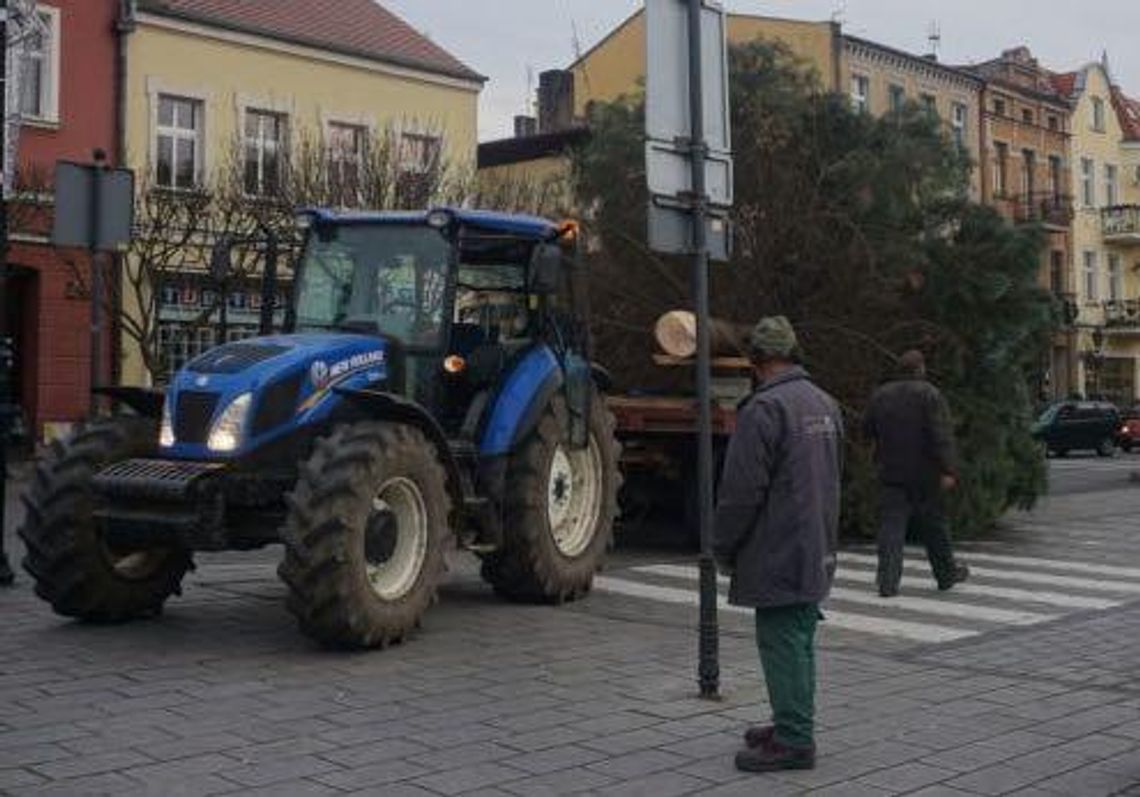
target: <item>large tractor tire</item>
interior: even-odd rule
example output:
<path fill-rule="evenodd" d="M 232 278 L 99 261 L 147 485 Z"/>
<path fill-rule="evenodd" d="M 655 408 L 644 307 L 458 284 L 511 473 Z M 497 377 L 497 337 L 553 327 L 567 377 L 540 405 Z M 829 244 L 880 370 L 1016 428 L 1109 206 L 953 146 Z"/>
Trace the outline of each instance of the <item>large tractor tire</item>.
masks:
<path fill-rule="evenodd" d="M 436 449 L 419 430 L 401 424 L 371 422 L 342 427 L 318 443 L 309 461 L 303 466 L 296 489 L 288 499 L 289 509 L 283 533 L 285 557 L 277 572 L 289 589 L 287 605 L 303 632 L 327 646 L 343 648 L 376 648 L 400 642 L 418 627 L 424 612 L 433 604 L 446 570 L 445 550 L 451 534 L 451 502 L 445 472 Z"/>
<path fill-rule="evenodd" d="M 35 591 L 61 615 L 94 622 L 119 622 L 160 614 L 165 601 L 173 594 L 180 594 L 181 580 L 192 564 L 190 553 L 179 546 L 134 550 L 117 547 L 106 540 L 94 517 L 100 501 L 93 488 L 93 476 L 111 462 L 154 455 L 158 434 L 157 421 L 133 418 L 120 418 L 87 426 L 65 443 L 56 443 L 37 469 L 31 487 L 24 497 L 26 516 L 18 532 L 27 547 L 23 566 L 35 579 Z"/>
<path fill-rule="evenodd" d="M 511 600 L 544 603 L 560 603 L 587 594 L 611 544 L 621 478 L 618 467 L 619 447 L 614 435 L 615 420 L 600 399 L 595 399 L 590 415 L 589 445 L 583 450 L 573 450 L 566 439 L 567 409 L 563 398 L 554 399 L 532 434 L 511 456 L 506 479 L 504 543 L 501 548 L 483 559 L 482 575 L 500 595 Z"/>

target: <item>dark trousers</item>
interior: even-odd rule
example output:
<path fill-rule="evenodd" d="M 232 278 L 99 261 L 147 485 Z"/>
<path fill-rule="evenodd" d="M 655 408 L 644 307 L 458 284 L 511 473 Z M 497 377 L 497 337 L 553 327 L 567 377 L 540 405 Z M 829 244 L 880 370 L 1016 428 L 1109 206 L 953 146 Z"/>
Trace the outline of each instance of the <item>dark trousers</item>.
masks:
<path fill-rule="evenodd" d="M 816 675 L 814 649 L 819 610 L 816 604 L 756 609 L 756 639 L 771 706 L 776 740 L 785 746 L 804 747 L 814 744 L 815 683 Z"/>
<path fill-rule="evenodd" d="M 881 520 L 878 539 L 878 585 L 881 590 L 893 592 L 897 591 L 902 577 L 906 534 L 912 519 L 917 523 L 936 582 L 941 586 L 953 584 L 955 564 L 941 493 L 937 488 L 919 489 L 884 484 L 881 488 Z"/>

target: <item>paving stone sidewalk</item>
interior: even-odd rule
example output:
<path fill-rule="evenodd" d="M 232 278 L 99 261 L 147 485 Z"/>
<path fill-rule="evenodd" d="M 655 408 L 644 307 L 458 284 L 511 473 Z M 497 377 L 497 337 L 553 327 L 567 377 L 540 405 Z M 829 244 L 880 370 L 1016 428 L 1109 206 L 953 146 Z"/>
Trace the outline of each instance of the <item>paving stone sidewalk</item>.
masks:
<path fill-rule="evenodd" d="M 347 655 L 320 651 L 300 637 L 281 606 L 281 588 L 261 569 L 206 565 L 162 620 L 100 629 L 60 621 L 31 595 L 27 582 L 0 596 L 0 793 L 18 795 L 442 795 L 531 795 L 585 793 L 609 795 L 742 794 L 1122 794 L 1140 782 L 1140 679 L 1135 668 L 1140 607 L 962 644 L 881 654 L 851 649 L 825 649 L 821 655 L 820 762 L 815 771 L 777 776 L 740 776 L 730 764 L 742 727 L 766 715 L 751 639 L 733 635 L 723 639 L 724 702 L 708 703 L 693 699 L 694 636 L 671 626 L 595 616 L 589 602 L 573 608 L 520 607 L 500 603 L 470 575 L 451 585 L 414 642 L 380 653 Z"/>

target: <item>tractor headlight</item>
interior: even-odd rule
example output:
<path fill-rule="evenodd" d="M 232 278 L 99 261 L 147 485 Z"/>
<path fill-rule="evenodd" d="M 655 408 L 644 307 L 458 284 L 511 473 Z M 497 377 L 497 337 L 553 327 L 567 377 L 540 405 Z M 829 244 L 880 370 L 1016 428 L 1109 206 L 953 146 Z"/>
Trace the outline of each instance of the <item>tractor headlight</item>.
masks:
<path fill-rule="evenodd" d="M 174 446 L 176 441 L 174 434 L 169 400 L 164 401 L 159 438 L 159 447 L 168 448 Z"/>
<path fill-rule="evenodd" d="M 240 447 L 246 420 L 252 401 L 252 394 L 246 393 L 239 396 L 231 402 L 213 425 L 211 429 L 207 444 L 209 449 L 216 452 L 231 452 Z"/>

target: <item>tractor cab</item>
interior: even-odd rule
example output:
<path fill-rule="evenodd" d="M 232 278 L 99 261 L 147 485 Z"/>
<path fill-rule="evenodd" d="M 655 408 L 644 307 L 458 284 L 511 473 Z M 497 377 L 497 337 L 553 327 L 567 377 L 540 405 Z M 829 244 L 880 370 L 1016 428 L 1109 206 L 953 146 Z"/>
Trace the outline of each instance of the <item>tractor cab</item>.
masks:
<path fill-rule="evenodd" d="M 577 227 L 571 224 L 559 226 L 542 219 L 472 211 L 435 210 L 425 214 L 307 212 L 302 218 L 309 234 L 296 279 L 294 314 L 299 333 L 333 332 L 374 335 L 386 341 L 390 350 L 388 389 L 428 409 L 450 436 L 461 434 L 471 403 L 481 392 L 493 388 L 501 374 L 516 357 L 542 340 L 556 347 L 561 355 L 586 356 L 585 327 L 572 320 L 582 312 L 575 305 Z"/>

